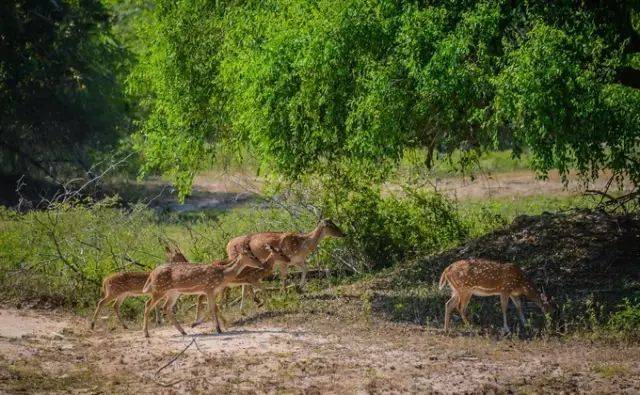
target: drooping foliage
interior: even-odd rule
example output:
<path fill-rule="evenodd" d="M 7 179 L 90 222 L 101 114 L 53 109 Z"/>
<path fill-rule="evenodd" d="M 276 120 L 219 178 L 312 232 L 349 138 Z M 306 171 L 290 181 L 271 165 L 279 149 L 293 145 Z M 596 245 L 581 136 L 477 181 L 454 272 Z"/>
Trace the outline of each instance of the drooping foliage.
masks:
<path fill-rule="evenodd" d="M 251 1 L 224 2 L 160 1 L 145 32 L 149 45 L 138 72 L 138 87 L 147 94 L 150 115 L 138 140 L 148 166 L 170 172 L 185 193 L 210 144 L 221 139 L 228 143 L 248 144 L 279 171 L 293 177 L 311 173 L 329 173 L 352 163 L 378 169 L 389 169 L 407 147 L 423 147 L 428 151 L 427 166 L 433 153 L 496 147 L 500 139 L 508 141 L 516 153 L 527 147 L 532 152 L 534 168 L 542 174 L 555 167 L 565 174 L 572 166 L 588 177 L 607 167 L 639 184 L 640 97 L 637 52 L 640 48 L 637 1 L 546 2 L 476 1 L 325 0 Z"/>
<path fill-rule="evenodd" d="M 12 0 L 0 2 L 0 174 L 26 174 L 36 177 L 44 176 L 57 181 L 88 171 L 100 153 L 115 148 L 120 138 L 129 132 L 126 98 L 121 81 L 128 71 L 122 67 L 128 59 L 128 53 L 115 41 L 111 32 L 109 15 L 101 0 L 72 1 L 64 0 Z"/>

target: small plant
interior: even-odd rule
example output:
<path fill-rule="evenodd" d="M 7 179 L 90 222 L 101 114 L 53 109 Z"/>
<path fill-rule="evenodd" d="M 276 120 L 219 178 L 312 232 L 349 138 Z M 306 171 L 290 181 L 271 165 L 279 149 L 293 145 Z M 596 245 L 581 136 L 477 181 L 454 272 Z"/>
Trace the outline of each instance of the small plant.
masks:
<path fill-rule="evenodd" d="M 612 314 L 608 322 L 607 327 L 611 330 L 620 332 L 636 337 L 640 337 L 640 299 L 637 298 L 633 301 L 628 298 L 625 298 L 619 307 L 620 309 Z"/>
<path fill-rule="evenodd" d="M 604 378 L 608 379 L 613 377 L 626 375 L 629 371 L 627 367 L 622 365 L 608 363 L 606 364 L 598 364 L 592 367 L 593 371 L 599 374 Z"/>

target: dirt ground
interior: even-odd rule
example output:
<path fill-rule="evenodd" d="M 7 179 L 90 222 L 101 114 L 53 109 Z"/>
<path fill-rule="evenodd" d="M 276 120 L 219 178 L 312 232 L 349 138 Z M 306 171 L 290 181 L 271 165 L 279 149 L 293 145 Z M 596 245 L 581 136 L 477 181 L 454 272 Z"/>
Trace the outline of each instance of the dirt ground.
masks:
<path fill-rule="evenodd" d="M 523 340 L 508 338 L 499 339 L 462 333 L 446 336 L 440 330 L 373 320 L 346 321 L 330 314 L 300 315 L 257 314 L 231 323 L 228 330 L 220 335 L 213 334 L 210 324 L 188 330 L 189 336 L 182 336 L 171 326 L 153 327 L 150 339 L 145 339 L 137 326 L 129 330 L 106 330 L 104 320 L 94 332 L 87 330 L 87 319 L 66 313 L 34 310 L 18 310 L 4 306 L 0 311 L 0 393 L 301 393 L 434 393 L 541 392 L 640 393 L 640 348 L 636 346 L 609 345 L 576 339 Z"/>

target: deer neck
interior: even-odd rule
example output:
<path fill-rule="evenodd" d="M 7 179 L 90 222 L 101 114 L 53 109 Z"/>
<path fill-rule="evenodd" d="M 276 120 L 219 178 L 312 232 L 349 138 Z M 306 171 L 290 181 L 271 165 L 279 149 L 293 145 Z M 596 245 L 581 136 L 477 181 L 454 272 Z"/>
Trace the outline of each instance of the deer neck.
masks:
<path fill-rule="evenodd" d="M 319 243 L 324 236 L 324 229 L 319 224 L 314 230 L 306 234 L 305 235 L 305 241 L 303 245 L 303 250 L 306 256 L 307 255 L 314 251 L 317 247 Z"/>

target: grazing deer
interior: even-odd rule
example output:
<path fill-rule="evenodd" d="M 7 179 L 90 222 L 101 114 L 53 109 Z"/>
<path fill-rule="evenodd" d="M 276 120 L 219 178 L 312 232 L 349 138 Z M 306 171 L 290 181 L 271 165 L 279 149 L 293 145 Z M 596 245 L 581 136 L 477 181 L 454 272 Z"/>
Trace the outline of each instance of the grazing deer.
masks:
<path fill-rule="evenodd" d="M 250 255 L 241 252 L 235 260 L 226 265 L 222 265 L 219 261 L 212 264 L 191 264 L 187 263 L 163 265 L 158 267 L 151 272 L 143 289 L 144 293 L 151 293 L 152 298 L 146 302 L 143 327 L 145 337 L 149 337 L 148 328 L 148 316 L 150 312 L 161 300 L 167 299 L 163 309 L 180 334 L 187 335 L 175 318 L 171 309 L 181 294 L 206 294 L 209 306 L 209 311 L 212 319 L 215 323 L 217 332 L 222 333 L 218 317 L 218 307 L 215 299 L 222 290 L 246 268 L 262 269 L 262 264 Z M 287 259 L 273 250 L 265 260 L 273 262 Z"/>
<path fill-rule="evenodd" d="M 517 310 L 521 323 L 525 326 L 525 319 L 519 297 L 524 296 L 536 303 L 545 314 L 551 310 L 544 295 L 540 295 L 518 266 L 508 263 L 502 263 L 484 259 L 467 259 L 454 262 L 444 270 L 440 278 L 439 285 L 440 290 L 447 284 L 452 288 L 452 295 L 445 305 L 445 331 L 448 331 L 450 316 L 453 309 L 457 308 L 465 324 L 469 325 L 466 315 L 466 309 L 472 295 L 484 296 L 499 295 L 500 297 L 503 316 L 503 329 L 506 333 L 510 332 L 506 316 L 509 299 L 511 299 Z"/>
<path fill-rule="evenodd" d="M 117 318 L 124 329 L 128 329 L 121 317 L 120 308 L 126 298 L 132 296 L 139 296 L 144 294 L 143 289 L 150 273 L 144 272 L 119 272 L 108 276 L 103 280 L 102 287 L 102 297 L 99 301 L 93 316 L 90 327 L 94 329 L 97 317 L 103 306 L 113 300 L 113 308 Z M 185 256 L 176 248 L 165 246 L 165 255 L 168 263 L 183 263 L 188 262 Z M 159 315 L 155 318 L 159 321 Z"/>
<path fill-rule="evenodd" d="M 317 247 L 320 241 L 325 237 L 329 236 L 341 238 L 346 236 L 330 219 L 322 219 L 313 231 L 301 234 L 289 232 L 270 232 L 256 233 L 237 237 L 229 241 L 226 247 L 228 259 L 232 260 L 245 248 L 244 246 L 248 244 L 251 251 L 259 260 L 264 261 L 270 253 L 267 246 L 271 246 L 277 248 L 285 253 L 290 261 L 280 261 L 275 263 L 279 268 L 281 280 L 281 286 L 283 290 L 286 288 L 286 279 L 287 267 L 291 265 L 301 266 L 302 271 L 302 275 L 299 287 L 303 287 L 306 281 L 307 268 L 306 259 Z M 287 246 L 283 246 L 283 240 L 289 240 L 290 246 L 295 246 L 294 250 L 287 251 Z"/>

